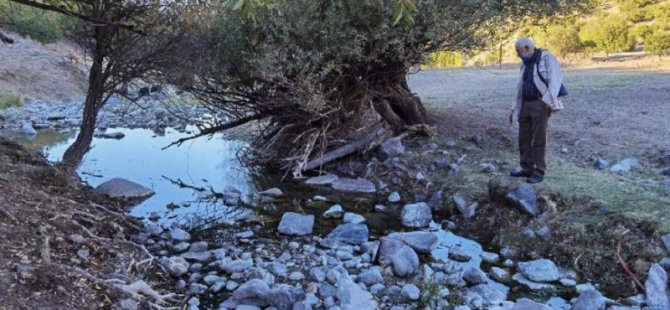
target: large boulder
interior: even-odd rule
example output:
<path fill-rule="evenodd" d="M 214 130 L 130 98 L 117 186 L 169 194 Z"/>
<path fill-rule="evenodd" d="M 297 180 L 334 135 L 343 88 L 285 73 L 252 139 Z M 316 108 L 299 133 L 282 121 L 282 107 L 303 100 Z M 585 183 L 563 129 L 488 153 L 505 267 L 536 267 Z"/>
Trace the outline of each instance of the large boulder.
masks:
<path fill-rule="evenodd" d="M 374 184 L 367 180 L 359 178 L 358 179 L 344 178 L 339 178 L 332 183 L 332 189 L 339 191 L 352 193 L 371 194 L 376 192 L 376 188 Z"/>
<path fill-rule="evenodd" d="M 391 158 L 399 156 L 405 153 L 405 149 L 400 139 L 393 138 L 386 141 L 380 145 L 379 150 L 379 156 L 381 160 L 385 160 Z"/>
<path fill-rule="evenodd" d="M 670 252 L 670 234 L 667 234 L 663 236 L 662 235 L 661 239 L 666 248 L 669 254 Z"/>
<path fill-rule="evenodd" d="M 266 297 L 270 294 L 270 289 L 267 283 L 262 280 L 258 279 L 252 279 L 242 285 L 235 290 L 232 294 L 232 298 L 237 304 L 252 305 L 263 307 L 268 305 Z"/>
<path fill-rule="evenodd" d="M 315 186 L 329 186 L 333 184 L 337 179 L 338 181 L 338 176 L 328 174 L 330 175 L 326 175 L 315 177 L 310 178 L 304 182 L 308 185 Z"/>
<path fill-rule="evenodd" d="M 391 261 L 393 266 L 393 271 L 396 276 L 401 277 L 405 277 L 410 276 L 416 273 L 419 268 L 419 259 L 417 255 L 412 248 L 407 246 L 403 246 L 391 257 Z"/>
<path fill-rule="evenodd" d="M 271 290 L 266 297 L 267 303 L 279 310 L 291 310 L 299 302 L 305 299 L 305 292 L 300 288 L 295 287 L 284 284 L 280 284 L 275 288 Z"/>
<path fill-rule="evenodd" d="M 606 305 L 605 299 L 601 293 L 596 290 L 590 289 L 592 290 L 586 290 L 580 293 L 578 298 L 573 305 L 573 310 L 604 310 Z"/>
<path fill-rule="evenodd" d="M 177 256 L 173 256 L 168 259 L 165 265 L 165 267 L 172 276 L 179 277 L 184 275 L 188 272 L 190 264 L 182 257 Z"/>
<path fill-rule="evenodd" d="M 33 136 L 37 134 L 37 132 L 33 126 L 32 123 L 28 122 L 25 122 L 19 129 L 19 133 L 29 136 Z"/>
<path fill-rule="evenodd" d="M 170 229 L 170 238 L 174 241 L 180 242 L 181 241 L 187 241 L 191 239 L 191 237 L 189 233 L 182 229 L 177 227 L 174 227 Z"/>
<path fill-rule="evenodd" d="M 525 262 L 519 262 L 518 266 L 521 273 L 525 275 L 529 280 L 537 282 L 550 282 L 558 280 L 560 276 L 558 269 L 555 264 L 551 261 L 546 259 L 541 259 Z"/>
<path fill-rule="evenodd" d="M 373 310 L 377 309 L 377 304 L 372 295 L 353 282 L 350 277 L 346 275 L 341 275 L 337 283 L 337 291 L 336 296 L 339 301 L 339 307 L 343 310 Z"/>
<path fill-rule="evenodd" d="M 428 226 L 432 220 L 432 214 L 430 206 L 424 202 L 419 203 L 411 204 L 404 205 L 401 212 L 401 221 L 404 226 L 412 228 L 422 228 Z"/>
<path fill-rule="evenodd" d="M 647 280 L 645 281 L 645 285 L 647 301 L 647 305 L 651 306 L 666 307 L 670 307 L 670 291 L 668 288 L 668 277 L 666 271 L 658 264 L 654 264 L 650 269 Z"/>
<path fill-rule="evenodd" d="M 549 306 L 542 304 L 536 302 L 529 299 L 523 298 L 516 301 L 515 305 L 509 310 L 553 310 Z"/>
<path fill-rule="evenodd" d="M 368 227 L 364 224 L 345 223 L 337 226 L 333 231 L 331 231 L 323 241 L 321 245 L 332 248 L 337 247 L 343 244 L 347 244 L 360 245 L 368 241 L 369 236 L 369 232 Z"/>
<path fill-rule="evenodd" d="M 522 184 L 513 191 L 509 193 L 506 197 L 507 202 L 511 204 L 526 213 L 535 216 L 540 213 L 540 209 L 537 202 L 537 196 L 535 191 L 532 186 L 526 184 Z"/>
<path fill-rule="evenodd" d="M 388 237 L 380 237 L 379 258 L 379 262 L 384 265 L 391 264 L 392 262 L 392 258 L 405 244 L 400 240 Z"/>
<path fill-rule="evenodd" d="M 249 260 L 234 260 L 232 261 L 223 261 L 219 263 L 219 268 L 229 274 L 240 273 L 244 272 L 252 268 L 253 266 L 253 261 Z"/>
<path fill-rule="evenodd" d="M 507 293 L 491 285 L 487 284 L 480 284 L 466 289 L 465 293 L 476 294 L 481 297 L 484 302 L 486 306 L 492 307 L 498 305 L 507 299 Z"/>
<path fill-rule="evenodd" d="M 635 158 L 627 158 L 619 162 L 610 168 L 610 171 L 615 172 L 628 172 L 632 170 L 635 167 L 639 165 L 639 160 Z"/>
<path fill-rule="evenodd" d="M 436 234 L 431 232 L 416 231 L 416 232 L 393 233 L 387 236 L 402 241 L 414 249 L 417 253 L 429 254 L 437 247 L 438 243 L 438 238 Z"/>
<path fill-rule="evenodd" d="M 150 197 L 156 193 L 150 189 L 128 180 L 120 178 L 114 178 L 110 180 L 99 185 L 95 190 L 97 192 L 115 198 L 121 198 L 140 199 Z"/>
<path fill-rule="evenodd" d="M 293 235 L 298 236 L 307 235 L 311 234 L 313 230 L 314 220 L 315 220 L 314 215 L 305 215 L 297 213 L 292 212 L 288 212 L 283 215 L 278 228 L 279 232 L 286 235 Z"/>

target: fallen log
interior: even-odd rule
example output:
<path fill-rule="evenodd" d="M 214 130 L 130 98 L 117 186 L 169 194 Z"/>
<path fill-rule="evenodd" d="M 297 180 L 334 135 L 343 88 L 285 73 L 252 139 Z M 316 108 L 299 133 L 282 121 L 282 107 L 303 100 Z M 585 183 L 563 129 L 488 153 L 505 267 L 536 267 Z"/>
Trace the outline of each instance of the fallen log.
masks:
<path fill-rule="evenodd" d="M 348 144 L 342 146 L 330 152 L 326 153 L 319 157 L 305 163 L 302 167 L 298 167 L 293 173 L 294 177 L 301 175 L 301 172 L 314 169 L 322 166 L 328 163 L 354 153 L 364 149 L 370 149 L 384 141 L 389 132 L 383 128 L 375 130 L 361 138 Z"/>
<path fill-rule="evenodd" d="M 301 176 L 301 172 L 314 169 L 341 158 L 363 150 L 368 151 L 374 148 L 390 138 L 397 139 L 402 139 L 411 134 L 420 134 L 425 136 L 429 136 L 433 135 L 432 129 L 428 125 L 422 124 L 407 127 L 406 131 L 395 137 L 391 137 L 391 132 L 382 128 L 377 129 L 371 132 L 359 139 L 348 144 L 342 146 L 317 158 L 310 160 L 301 167 L 298 167 L 293 173 L 294 177 L 298 177 Z"/>

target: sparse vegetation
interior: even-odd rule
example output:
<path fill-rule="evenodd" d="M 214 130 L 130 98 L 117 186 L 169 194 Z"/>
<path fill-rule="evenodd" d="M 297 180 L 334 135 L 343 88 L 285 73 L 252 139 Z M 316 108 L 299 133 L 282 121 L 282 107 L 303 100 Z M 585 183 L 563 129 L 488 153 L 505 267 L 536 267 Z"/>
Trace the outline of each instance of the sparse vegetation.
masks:
<path fill-rule="evenodd" d="M 20 106 L 21 104 L 21 96 L 18 94 L 10 92 L 7 92 L 0 89 L 0 109 L 4 109 L 4 108 Z"/>
<path fill-rule="evenodd" d="M 71 20 L 63 15 L 57 13 L 45 11 L 13 3 L 7 0 L 0 0 L 0 25 L 8 30 L 15 32 L 23 36 L 27 36 L 34 40 L 44 43 L 52 43 L 58 40 L 63 34 L 66 29 L 71 26 Z"/>

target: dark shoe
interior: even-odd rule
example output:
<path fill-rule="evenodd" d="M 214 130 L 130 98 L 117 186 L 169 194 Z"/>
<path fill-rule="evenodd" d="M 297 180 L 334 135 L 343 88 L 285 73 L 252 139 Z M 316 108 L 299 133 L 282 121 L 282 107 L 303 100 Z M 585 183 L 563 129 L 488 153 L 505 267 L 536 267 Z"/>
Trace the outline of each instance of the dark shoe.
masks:
<path fill-rule="evenodd" d="M 543 177 L 539 175 L 535 174 L 531 175 L 526 181 L 527 183 L 534 184 L 540 183 L 543 181 Z"/>
<path fill-rule="evenodd" d="M 512 171 L 510 174 L 510 176 L 515 177 L 531 177 L 532 174 L 529 172 L 522 170 L 518 170 L 520 171 Z"/>

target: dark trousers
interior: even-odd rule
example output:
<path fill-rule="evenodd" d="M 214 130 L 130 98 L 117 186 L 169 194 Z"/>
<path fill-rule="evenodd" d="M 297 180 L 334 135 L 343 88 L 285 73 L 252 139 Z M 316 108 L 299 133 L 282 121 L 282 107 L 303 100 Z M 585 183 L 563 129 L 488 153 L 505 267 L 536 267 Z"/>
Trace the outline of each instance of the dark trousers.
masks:
<path fill-rule="evenodd" d="M 524 99 L 519 116 L 519 134 L 518 139 L 520 155 L 520 164 L 522 169 L 526 172 L 535 174 L 544 177 L 546 169 L 546 149 L 548 121 L 551 111 L 545 103 L 540 100 L 527 101 Z"/>

